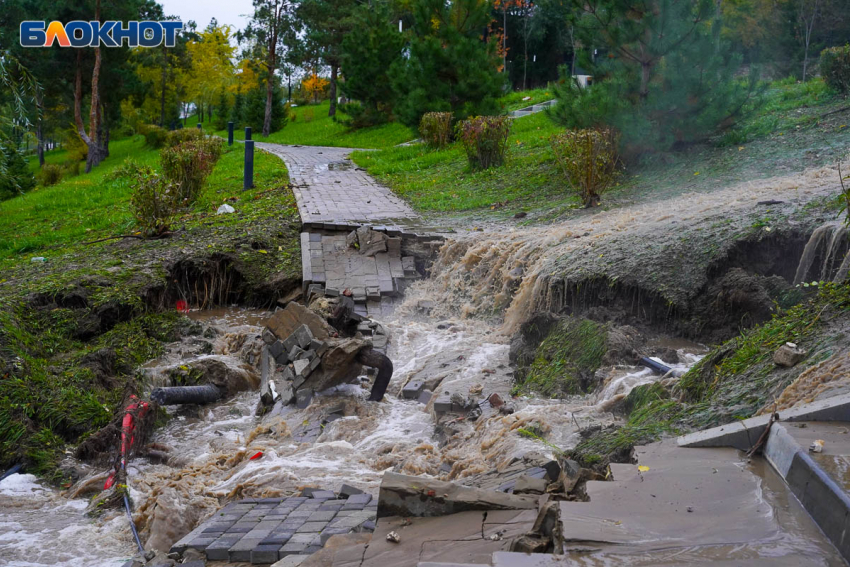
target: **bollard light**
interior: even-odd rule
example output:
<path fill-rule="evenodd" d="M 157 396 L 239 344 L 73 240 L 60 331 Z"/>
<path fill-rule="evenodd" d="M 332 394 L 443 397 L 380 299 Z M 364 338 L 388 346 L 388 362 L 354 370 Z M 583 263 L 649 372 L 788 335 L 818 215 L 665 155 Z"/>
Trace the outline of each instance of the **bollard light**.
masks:
<path fill-rule="evenodd" d="M 228 146 L 232 146 L 234 141 L 234 122 L 230 121 L 232 122 L 228 122 L 228 127 L 227 125 L 228 133 Z"/>
<path fill-rule="evenodd" d="M 251 127 L 245 127 L 245 141 L 252 140 L 251 133 L 252 132 Z"/>
<path fill-rule="evenodd" d="M 245 146 L 244 169 L 243 186 L 243 190 L 247 190 L 253 187 L 254 142 L 252 140 L 246 140 L 244 146 Z M 246 136 L 250 134 L 250 128 L 246 128 Z"/>

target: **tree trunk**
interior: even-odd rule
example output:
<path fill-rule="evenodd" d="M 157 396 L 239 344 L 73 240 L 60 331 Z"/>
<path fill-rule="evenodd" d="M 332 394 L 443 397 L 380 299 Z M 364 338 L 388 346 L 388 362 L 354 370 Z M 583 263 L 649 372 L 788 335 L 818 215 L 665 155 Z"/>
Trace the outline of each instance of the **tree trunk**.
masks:
<path fill-rule="evenodd" d="M 523 90 L 526 90 L 527 67 L 528 59 L 527 53 L 528 39 L 527 24 L 528 14 L 524 18 L 524 28 L 523 32 L 524 42 L 524 58 L 523 81 Z"/>
<path fill-rule="evenodd" d="M 160 105 L 160 127 L 165 127 L 165 112 L 166 90 L 168 56 L 163 43 L 163 61 L 161 73 L 161 82 Z"/>
<path fill-rule="evenodd" d="M 36 100 L 39 112 L 38 113 L 38 118 L 36 126 L 37 150 L 37 154 L 39 165 L 39 167 L 43 167 L 44 163 L 44 148 L 43 125 L 43 101 L 39 90 L 36 93 Z"/>
<path fill-rule="evenodd" d="M 329 112 L 328 116 L 335 116 L 337 105 L 337 87 L 338 65 L 331 65 L 331 75 L 329 89 L 330 104 L 329 105 Z"/>
<path fill-rule="evenodd" d="M 648 85 L 650 80 L 652 64 L 646 61 L 641 61 L 641 79 L 639 95 L 640 95 L 641 101 L 645 101 L 648 96 Z"/>
<path fill-rule="evenodd" d="M 502 41 L 503 59 L 503 72 L 507 74 L 507 67 L 506 63 L 507 53 L 506 42 L 507 34 L 506 21 L 507 7 L 503 3 L 503 37 Z"/>
<path fill-rule="evenodd" d="M 275 2 L 273 13 L 273 18 L 270 43 L 268 47 L 268 68 L 267 87 L 265 111 L 262 136 L 266 137 L 270 134 L 272 111 L 273 87 L 274 75 L 276 67 L 276 53 L 281 13 L 283 8 L 280 3 Z"/>

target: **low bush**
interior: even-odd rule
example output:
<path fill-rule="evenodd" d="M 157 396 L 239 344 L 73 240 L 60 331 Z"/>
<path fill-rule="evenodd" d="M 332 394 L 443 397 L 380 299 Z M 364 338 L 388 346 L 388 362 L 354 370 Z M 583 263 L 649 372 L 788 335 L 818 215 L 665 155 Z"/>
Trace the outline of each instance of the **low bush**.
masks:
<path fill-rule="evenodd" d="M 306 122 L 311 122 L 314 118 L 314 109 L 310 107 L 306 107 L 302 113 L 303 121 Z"/>
<path fill-rule="evenodd" d="M 619 136 L 613 129 L 599 128 L 595 129 L 568 130 L 552 137 L 550 141 L 558 167 L 565 177 L 573 191 L 577 193 L 585 207 L 592 207 L 599 204 L 601 194 L 609 188 L 617 176 L 619 168 L 618 148 Z"/>
<path fill-rule="evenodd" d="M 185 142 L 192 142 L 204 139 L 204 134 L 201 129 L 193 128 L 182 128 L 167 133 L 165 147 L 169 147 L 169 148 L 177 146 Z"/>
<path fill-rule="evenodd" d="M 150 148 L 155 149 L 163 148 L 167 142 L 169 132 L 163 128 L 155 125 L 145 125 L 141 132 L 145 137 L 145 145 Z"/>
<path fill-rule="evenodd" d="M 63 174 L 67 177 L 77 177 L 80 173 L 80 162 L 72 160 L 65 160 L 62 166 Z"/>
<path fill-rule="evenodd" d="M 825 82 L 833 89 L 844 95 L 850 94 L 850 45 L 827 48 L 820 54 L 820 68 L 821 74 Z"/>
<path fill-rule="evenodd" d="M 200 194 L 206 179 L 211 172 L 221 155 L 222 143 L 218 138 L 208 137 L 203 137 L 198 139 L 186 141 L 175 146 L 164 148 L 160 153 L 163 176 L 175 186 L 182 206 L 190 206 Z"/>
<path fill-rule="evenodd" d="M 457 136 L 462 143 L 467 155 L 471 167 L 482 169 L 501 165 L 504 161 L 507 151 L 509 134 L 511 127 L 511 119 L 506 116 L 479 116 L 474 118 L 460 122 L 457 127 Z"/>
<path fill-rule="evenodd" d="M 420 122 L 419 131 L 421 137 L 429 147 L 436 148 L 443 148 L 451 142 L 452 134 L 452 120 L 453 116 L 451 112 L 429 112 L 424 114 Z"/>
<path fill-rule="evenodd" d="M 131 207 L 139 229 L 144 236 L 155 236 L 163 234 L 169 230 L 171 221 L 177 213 L 182 203 L 179 193 L 179 187 L 158 174 L 151 168 L 147 166 L 141 166 L 128 162 L 122 169 L 122 174 L 131 174 Z"/>
<path fill-rule="evenodd" d="M 62 169 L 59 165 L 53 164 L 45 163 L 36 176 L 39 185 L 43 187 L 51 186 L 57 184 L 62 178 Z M 79 165 L 79 162 L 73 162 L 78 165 Z"/>

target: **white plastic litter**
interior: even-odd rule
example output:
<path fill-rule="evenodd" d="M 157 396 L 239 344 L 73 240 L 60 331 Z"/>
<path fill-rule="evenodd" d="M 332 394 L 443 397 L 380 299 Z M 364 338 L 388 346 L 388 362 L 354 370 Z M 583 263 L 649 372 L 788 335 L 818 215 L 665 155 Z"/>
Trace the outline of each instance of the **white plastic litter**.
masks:
<path fill-rule="evenodd" d="M 231 206 L 227 204 L 222 204 L 217 210 L 217 214 L 221 214 L 234 213 L 235 209 Z"/>

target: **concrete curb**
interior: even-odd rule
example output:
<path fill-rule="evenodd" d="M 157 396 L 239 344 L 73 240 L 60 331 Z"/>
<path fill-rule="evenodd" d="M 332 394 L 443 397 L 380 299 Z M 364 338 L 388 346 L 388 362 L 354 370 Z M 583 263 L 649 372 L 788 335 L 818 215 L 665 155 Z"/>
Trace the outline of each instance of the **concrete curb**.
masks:
<path fill-rule="evenodd" d="M 840 486 L 808 455 L 807 450 L 793 438 L 782 424 L 776 422 L 771 428 L 769 438 L 764 451 L 764 455 L 777 472 L 783 477 L 791 490 L 809 514 L 846 560 L 850 561 L 850 538 L 847 533 L 850 528 L 850 498 Z"/>
<path fill-rule="evenodd" d="M 678 438 L 678 445 L 682 447 L 731 447 L 748 452 L 756 443 L 765 430 L 770 420 L 770 415 L 764 415 L 689 434 Z M 779 420 L 788 422 L 801 421 L 850 421 L 850 393 L 807 404 L 791 409 L 779 411 Z"/>

